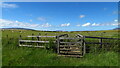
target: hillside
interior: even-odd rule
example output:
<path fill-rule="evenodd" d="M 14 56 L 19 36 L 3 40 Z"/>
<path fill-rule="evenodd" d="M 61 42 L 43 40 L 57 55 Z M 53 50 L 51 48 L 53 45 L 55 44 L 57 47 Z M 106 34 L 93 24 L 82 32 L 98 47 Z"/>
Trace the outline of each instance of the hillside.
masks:
<path fill-rule="evenodd" d="M 116 28 L 112 30 L 120 30 L 120 27 Z"/>
<path fill-rule="evenodd" d="M 0 28 L 3 29 L 9 29 L 7 30 L 11 29 L 22 30 L 33 30 L 35 29 L 23 28 Z"/>

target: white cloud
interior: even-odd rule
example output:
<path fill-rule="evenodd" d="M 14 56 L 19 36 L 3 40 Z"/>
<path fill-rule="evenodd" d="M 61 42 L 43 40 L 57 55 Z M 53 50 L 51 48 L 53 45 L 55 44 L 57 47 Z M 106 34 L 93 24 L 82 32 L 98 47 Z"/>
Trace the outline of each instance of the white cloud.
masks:
<path fill-rule="evenodd" d="M 46 18 L 42 17 L 38 17 L 37 20 L 42 21 L 46 21 Z"/>
<path fill-rule="evenodd" d="M 116 20 L 113 21 L 118 22 L 117 18 Z"/>
<path fill-rule="evenodd" d="M 43 24 L 31 24 L 31 23 L 21 22 L 16 20 L 16 21 L 10 21 L 10 20 L 6 20 L 6 19 L 0 19 L 0 28 L 4 28 L 4 27 L 16 27 L 16 28 L 33 28 L 33 29 L 41 29 L 41 30 L 48 29 L 48 30 L 54 30 L 54 29 L 58 28 L 57 30 L 61 30 L 62 28 L 61 27 L 70 26 L 70 23 L 61 24 L 60 26 L 58 25 L 55 26 L 48 23 L 43 23 Z M 113 23 L 103 23 L 103 24 L 96 24 L 96 23 L 94 23 L 92 24 L 88 22 L 88 23 L 86 23 L 82 25 L 79 24 L 75 26 L 117 26 L 120 25 L 120 23 L 114 22 Z M 51 27 L 48 29 L 48 27 Z M 61 28 L 59 29 L 59 27 Z M 62 26 L 60 27 L 60 26 Z M 54 28 L 53 28 L 54 27 Z"/>
<path fill-rule="evenodd" d="M 61 24 L 62 28 L 64 26 L 70 26 L 70 23 L 64 23 L 66 24 Z"/>
<path fill-rule="evenodd" d="M 2 3 L 1 5 L 0 3 L 0 7 L 5 8 L 17 8 L 19 6 L 15 4 L 14 4 Z"/>
<path fill-rule="evenodd" d="M 83 26 L 90 26 L 90 23 L 89 22 L 82 25 Z"/>
<path fill-rule="evenodd" d="M 85 15 L 81 15 L 78 17 L 83 18 L 85 17 Z"/>
<path fill-rule="evenodd" d="M 0 19 L 1 23 L 0 21 L 0 25 L 2 25 L 2 27 L 37 27 L 39 25 L 37 24 L 33 24 L 21 22 L 17 21 L 13 21 L 2 19 Z"/>
<path fill-rule="evenodd" d="M 29 21 L 32 22 L 34 20 L 30 19 Z"/>
<path fill-rule="evenodd" d="M 116 26 L 120 25 L 120 23 L 114 23 L 110 25 Z"/>
<path fill-rule="evenodd" d="M 100 26 L 100 24 L 93 23 L 92 26 Z"/>
<path fill-rule="evenodd" d="M 79 24 L 77 25 L 75 25 L 79 27 L 81 25 Z"/>
<path fill-rule="evenodd" d="M 42 27 L 50 27 L 53 26 L 48 23 L 44 24 L 42 24 Z"/>
<path fill-rule="evenodd" d="M 50 23 L 40 24 L 34 24 L 21 22 L 17 21 L 13 21 L 2 19 L 0 19 L 0 27 L 14 27 L 27 28 L 38 28 L 45 27 L 49 27 L 53 26 L 49 24 Z"/>
<path fill-rule="evenodd" d="M 99 24 L 99 26 L 116 26 L 120 25 L 120 23 L 116 22 L 112 22 L 114 23 L 109 23 Z"/>

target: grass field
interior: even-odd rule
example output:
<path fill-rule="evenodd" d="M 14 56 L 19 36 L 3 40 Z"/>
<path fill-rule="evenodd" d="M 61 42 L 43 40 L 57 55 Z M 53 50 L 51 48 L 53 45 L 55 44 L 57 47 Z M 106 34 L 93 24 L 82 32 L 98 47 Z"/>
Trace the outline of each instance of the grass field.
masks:
<path fill-rule="evenodd" d="M 22 38 L 25 39 L 27 38 L 24 36 L 32 35 L 33 32 L 35 34 L 33 35 L 38 35 L 38 33 L 41 33 L 41 35 L 45 35 L 47 33 L 47 35 L 52 35 L 50 36 L 56 35 L 65 34 L 65 33 L 73 35 L 76 34 L 81 34 L 87 36 L 92 36 L 103 37 L 114 38 L 118 38 L 118 31 L 116 30 L 100 31 L 93 31 L 87 32 L 89 31 L 80 32 L 45 32 L 39 31 L 23 30 L 6 30 L 2 31 L 2 66 L 118 66 L 118 53 L 112 50 L 104 52 L 103 51 L 99 53 L 88 53 L 82 58 L 77 58 L 63 57 L 57 56 L 57 52 L 56 54 L 53 50 L 48 50 L 40 48 L 36 48 L 22 47 L 18 47 L 18 43 L 19 35 L 22 35 Z"/>

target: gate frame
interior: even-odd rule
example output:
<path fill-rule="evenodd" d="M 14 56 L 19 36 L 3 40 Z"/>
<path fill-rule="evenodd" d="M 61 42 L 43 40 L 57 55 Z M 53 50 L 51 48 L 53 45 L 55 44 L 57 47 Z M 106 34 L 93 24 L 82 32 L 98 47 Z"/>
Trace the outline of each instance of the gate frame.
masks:
<path fill-rule="evenodd" d="M 81 46 L 82 44 L 82 52 L 83 50 L 82 55 L 83 56 L 84 56 L 86 52 L 86 48 L 85 41 L 85 37 L 83 35 L 79 34 L 75 35 L 82 40 Z"/>

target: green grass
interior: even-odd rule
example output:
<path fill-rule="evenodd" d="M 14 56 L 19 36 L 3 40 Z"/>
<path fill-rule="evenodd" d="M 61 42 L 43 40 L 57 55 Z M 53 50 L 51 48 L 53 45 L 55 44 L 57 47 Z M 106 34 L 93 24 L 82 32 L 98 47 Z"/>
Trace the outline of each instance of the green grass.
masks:
<path fill-rule="evenodd" d="M 14 30 L 14 34 L 11 30 L 9 31 L 10 30 L 6 30 L 1 34 L 3 35 L 2 38 L 2 65 L 5 66 L 118 66 L 118 53 L 112 50 L 103 52 L 104 51 L 97 53 L 90 53 L 84 54 L 86 55 L 82 58 L 76 58 L 64 57 L 60 57 L 56 55 L 58 54 L 51 50 L 48 50 L 40 48 L 35 48 L 23 47 L 19 47 L 18 45 L 18 41 L 19 35 L 22 35 L 24 40 L 25 38 L 25 36 L 30 35 L 33 33 L 35 34 L 33 35 L 38 35 L 36 34 L 41 33 L 43 36 L 46 33 L 48 33 L 53 36 L 55 32 L 45 32 L 33 31 L 27 30 L 29 31 L 22 30 L 23 33 L 18 32 L 21 30 Z M 119 32 L 115 31 L 106 31 L 106 34 L 102 35 L 105 37 L 113 37 L 117 38 L 117 33 Z M 60 32 L 59 34 L 59 31 L 57 35 L 67 33 L 73 35 L 73 34 L 77 34 L 88 35 L 87 32 Z M 98 32 L 88 32 L 92 35 L 90 36 L 100 36 L 99 34 L 105 31 L 100 31 Z M 5 36 L 8 35 L 8 38 Z M 9 40 L 9 44 L 8 42 Z"/>
<path fill-rule="evenodd" d="M 46 49 L 42 49 L 36 48 L 38 49 L 32 48 L 27 48 L 23 47 L 25 48 L 21 47 L 23 48 L 15 48 L 17 50 L 13 50 L 11 49 L 15 49 L 13 48 L 6 49 L 11 51 L 9 51 L 3 52 L 4 56 L 3 54 L 3 66 L 118 66 L 118 54 L 115 52 L 109 52 L 97 54 L 87 54 L 82 58 L 74 58 L 62 57 L 58 57 L 56 53 L 51 52 L 53 51 L 44 50 Z"/>

